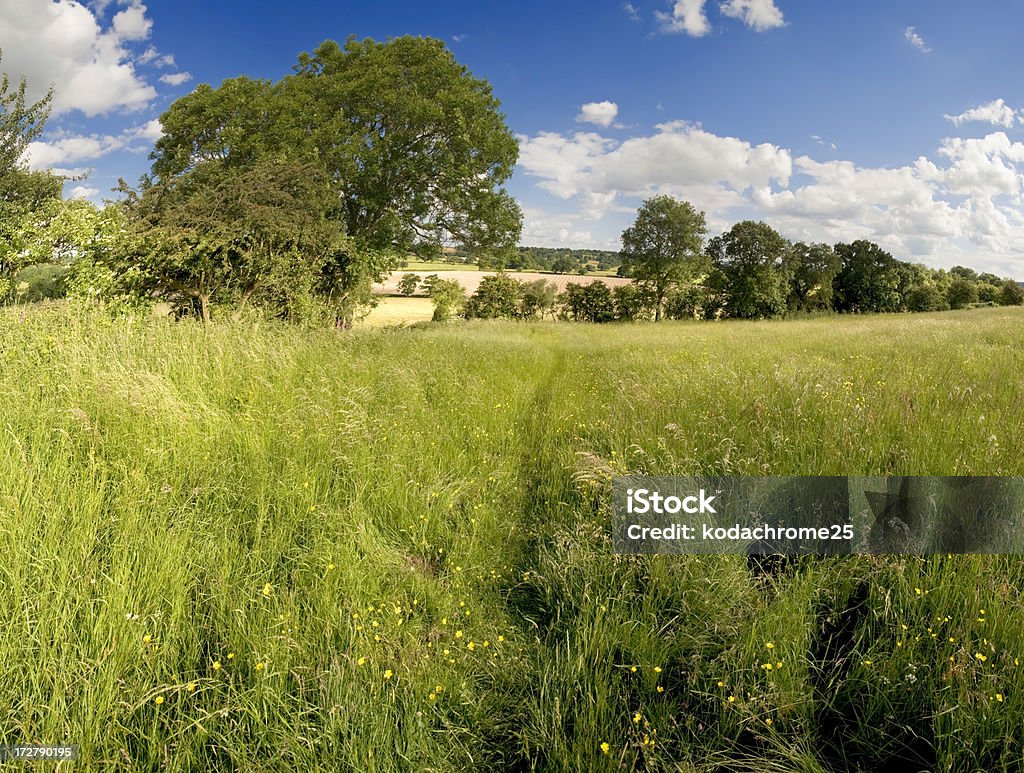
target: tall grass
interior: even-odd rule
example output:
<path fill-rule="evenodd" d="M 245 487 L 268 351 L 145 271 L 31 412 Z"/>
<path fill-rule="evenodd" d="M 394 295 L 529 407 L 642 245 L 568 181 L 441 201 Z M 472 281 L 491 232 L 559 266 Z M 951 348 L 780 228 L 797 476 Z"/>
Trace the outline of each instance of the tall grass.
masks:
<path fill-rule="evenodd" d="M 740 557 L 615 557 L 611 552 L 607 503 L 611 474 L 1024 474 L 1024 315 L 1018 309 L 788 322 L 611 326 L 490 324 L 340 334 L 271 326 L 173 324 L 163 320 L 113 322 L 56 308 L 0 316 L 0 597 L 0 743 L 78 743 L 82 770 L 828 770 L 894 764 L 942 769 L 1014 769 L 1022 762 L 1024 615 L 1019 599 L 1024 563 L 1013 557 L 811 559 L 775 579 L 754 578 Z"/>

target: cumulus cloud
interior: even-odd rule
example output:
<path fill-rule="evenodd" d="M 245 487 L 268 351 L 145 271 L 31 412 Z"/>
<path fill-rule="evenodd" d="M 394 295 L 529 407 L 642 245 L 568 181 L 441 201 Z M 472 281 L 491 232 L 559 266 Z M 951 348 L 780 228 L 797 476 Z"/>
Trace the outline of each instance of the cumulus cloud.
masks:
<path fill-rule="evenodd" d="M 904 31 L 904 36 L 908 43 L 923 53 L 928 53 L 932 51 L 927 45 L 924 40 L 919 34 L 915 32 L 915 27 L 909 25 Z"/>
<path fill-rule="evenodd" d="M 72 188 L 67 192 L 68 197 L 74 199 L 89 199 L 100 193 L 99 189 L 89 186 L 83 186 L 79 185 Z"/>
<path fill-rule="evenodd" d="M 191 73 L 185 72 L 176 73 L 166 74 L 160 77 L 159 80 L 164 83 L 173 86 L 181 85 L 192 79 Z"/>
<path fill-rule="evenodd" d="M 674 33 L 684 33 L 698 38 L 710 32 L 710 26 L 704 8 L 705 0 L 676 0 L 671 13 L 656 11 L 655 16 L 660 23 L 660 27 L 663 32 Z"/>
<path fill-rule="evenodd" d="M 609 101 L 603 101 L 583 104 L 575 121 L 582 123 L 591 123 L 599 126 L 606 127 L 610 126 L 616 118 L 618 111 L 618 107 L 616 103 Z"/>
<path fill-rule="evenodd" d="M 0 5 L 0 38 L 3 42 L 3 66 L 13 76 L 26 76 L 31 98 L 41 97 L 52 83 L 54 90 L 53 113 L 57 115 L 77 109 L 90 117 L 118 110 L 137 110 L 146 106 L 156 95 L 156 91 L 137 73 L 130 45 L 149 37 L 152 23 L 146 15 L 146 6 L 137 0 L 125 3 L 106 27 L 100 23 L 100 12 L 72 0 L 5 0 Z"/>
<path fill-rule="evenodd" d="M 738 219 L 763 218 L 790 239 L 834 242 L 868 238 L 905 259 L 941 261 L 971 259 L 980 266 L 1005 267 L 1018 261 L 1016 272 L 1024 277 L 1024 142 L 1014 142 L 1001 130 L 980 138 L 950 138 L 943 141 L 932 158 L 922 157 L 897 167 L 865 167 L 848 160 L 818 160 L 769 143 L 754 144 L 740 138 L 716 135 L 691 122 L 676 121 L 659 124 L 653 133 L 616 142 L 595 132 L 551 133 L 520 137 L 520 168 L 537 186 L 562 200 L 576 203 L 575 211 L 559 214 L 555 220 L 536 218 L 553 242 L 560 231 L 602 233 L 626 223 L 640 200 L 661 193 L 685 199 L 706 212 L 710 230 L 723 229 Z"/>
<path fill-rule="evenodd" d="M 116 135 L 101 134 L 63 136 L 47 141 L 36 141 L 29 144 L 26 150 L 26 160 L 30 169 L 61 169 L 63 165 L 84 161 L 93 161 L 118 151 L 143 152 L 149 149 L 162 132 L 159 120 L 155 119 L 140 126 L 131 127 Z"/>
<path fill-rule="evenodd" d="M 627 2 L 622 5 L 623 9 L 631 20 L 637 22 L 641 21 L 641 17 L 637 8 L 632 4 Z"/>
<path fill-rule="evenodd" d="M 989 123 L 1008 128 L 1012 127 L 1018 117 L 1018 112 L 1006 105 L 1004 99 L 1000 98 L 967 110 L 955 116 L 947 114 L 944 117 L 958 127 L 963 123 L 976 121 Z M 1024 122 L 1024 116 L 1020 119 Z"/>
<path fill-rule="evenodd" d="M 728 0 L 720 5 L 720 9 L 723 15 L 741 20 L 749 27 L 757 31 L 761 31 L 784 26 L 783 14 L 772 0 Z"/>

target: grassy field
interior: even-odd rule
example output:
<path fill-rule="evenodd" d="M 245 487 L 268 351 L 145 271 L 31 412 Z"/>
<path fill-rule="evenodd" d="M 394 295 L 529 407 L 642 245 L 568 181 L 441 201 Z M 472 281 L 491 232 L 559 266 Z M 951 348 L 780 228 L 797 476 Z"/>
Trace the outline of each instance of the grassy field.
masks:
<path fill-rule="evenodd" d="M 77 770 L 369 771 L 560 770 L 1018 770 L 1024 758 L 1024 560 L 1007 557 L 854 557 L 808 560 L 772 580 L 753 578 L 742 557 L 615 557 L 607 530 L 610 474 L 1024 474 L 1024 309 L 763 323 L 676 323 L 618 326 L 495 323 L 349 332 L 73 317 L 61 308 L 0 315 L 0 610 L 0 743 L 78 743 Z"/>

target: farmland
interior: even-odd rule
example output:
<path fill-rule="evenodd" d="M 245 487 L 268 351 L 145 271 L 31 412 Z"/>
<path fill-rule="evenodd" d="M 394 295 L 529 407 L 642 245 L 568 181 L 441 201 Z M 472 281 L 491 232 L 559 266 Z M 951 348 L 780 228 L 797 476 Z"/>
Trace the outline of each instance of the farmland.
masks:
<path fill-rule="evenodd" d="M 1016 557 L 853 557 L 806 560 L 774 578 L 753 577 L 742 557 L 622 557 L 611 554 L 607 484 L 612 474 L 1024 474 L 1024 312 L 1019 308 L 787 321 L 608 325 L 500 322 L 339 332 L 282 325 L 117 320 L 54 305 L 0 312 L 0 547 L 0 602 L 7 623 L 0 641 L 0 714 L 5 718 L 3 742 L 78 743 L 80 770 L 671 770 L 1018 769 L 1024 759 L 1024 610 L 1019 599 L 1024 563 Z"/>

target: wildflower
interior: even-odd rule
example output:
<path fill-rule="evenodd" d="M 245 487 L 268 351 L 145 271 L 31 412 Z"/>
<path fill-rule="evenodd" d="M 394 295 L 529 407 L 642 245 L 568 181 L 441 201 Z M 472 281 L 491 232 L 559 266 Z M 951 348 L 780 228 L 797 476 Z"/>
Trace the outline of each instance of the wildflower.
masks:
<path fill-rule="evenodd" d="M 504 637 L 503 635 L 499 635 L 497 638 L 498 643 L 499 642 L 503 642 L 504 641 Z"/>
<path fill-rule="evenodd" d="M 475 644 L 472 640 L 467 644 L 467 648 L 471 651 L 475 649 Z"/>
<path fill-rule="evenodd" d="M 987 657 L 983 654 L 979 652 L 975 653 L 975 658 L 983 662 L 987 660 Z"/>
<path fill-rule="evenodd" d="M 143 638 L 143 643 L 148 644 L 152 641 L 152 637 L 150 634 L 146 634 Z"/>
<path fill-rule="evenodd" d="M 655 741 L 648 735 L 644 735 L 643 746 L 649 749 L 655 747 Z"/>
<path fill-rule="evenodd" d="M 436 699 L 436 694 L 434 693 L 430 693 L 428 697 L 430 701 L 435 701 Z"/>
<path fill-rule="evenodd" d="M 770 727 L 773 723 L 773 721 L 770 717 L 765 720 L 765 724 Z"/>
<path fill-rule="evenodd" d="M 327 570 L 330 571 L 334 570 L 336 568 L 334 563 L 329 563 L 327 566 Z"/>
<path fill-rule="evenodd" d="M 272 592 L 272 585 L 268 582 L 263 586 L 262 593 L 265 597 L 269 597 Z"/>
<path fill-rule="evenodd" d="M 163 696 L 158 696 L 155 698 L 155 702 L 158 706 L 163 704 L 165 700 Z"/>
<path fill-rule="evenodd" d="M 461 630 L 457 630 L 455 634 L 455 638 L 462 638 L 463 636 L 463 631 Z"/>
<path fill-rule="evenodd" d="M 265 666 L 264 662 L 261 661 L 256 664 L 256 669 L 258 672 L 264 670 Z"/>
<path fill-rule="evenodd" d="M 639 724 L 642 720 L 642 715 L 640 712 L 636 712 L 633 717 L 633 720 L 634 724 Z"/>
<path fill-rule="evenodd" d="M 718 683 L 717 681 L 717 686 L 720 688 L 724 687 L 724 682 L 720 681 Z"/>
<path fill-rule="evenodd" d="M 728 698 L 728 702 L 730 703 L 734 703 L 736 700 L 735 696 L 729 696 Z"/>
<path fill-rule="evenodd" d="M 1003 695 L 1000 693 L 996 693 L 995 697 L 998 703 L 999 702 L 1003 702 Z"/>
<path fill-rule="evenodd" d="M 630 669 L 630 670 L 632 673 L 636 673 L 637 672 L 637 668 L 636 666 L 632 666 Z"/>
<path fill-rule="evenodd" d="M 232 652 L 227 655 L 229 660 L 234 658 L 235 654 Z"/>
<path fill-rule="evenodd" d="M 600 744 L 600 748 L 603 754 L 610 754 L 610 744 L 607 742 L 603 742 Z"/>
<path fill-rule="evenodd" d="M 766 648 L 770 650 L 774 648 L 774 646 L 775 646 L 773 642 L 769 642 L 766 644 Z"/>
<path fill-rule="evenodd" d="M 660 685 L 656 687 L 656 689 L 658 693 L 663 693 L 664 691 L 664 687 Z"/>
<path fill-rule="evenodd" d="M 653 670 L 654 670 L 655 673 L 661 673 L 662 671 L 661 667 L 659 666 L 655 666 Z"/>
<path fill-rule="evenodd" d="M 391 669 L 387 669 L 384 673 L 384 679 L 391 679 L 393 675 L 393 671 Z"/>
<path fill-rule="evenodd" d="M 213 670 L 220 670 L 221 666 L 221 662 L 218 660 L 213 662 L 212 666 Z"/>

